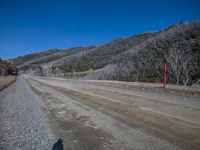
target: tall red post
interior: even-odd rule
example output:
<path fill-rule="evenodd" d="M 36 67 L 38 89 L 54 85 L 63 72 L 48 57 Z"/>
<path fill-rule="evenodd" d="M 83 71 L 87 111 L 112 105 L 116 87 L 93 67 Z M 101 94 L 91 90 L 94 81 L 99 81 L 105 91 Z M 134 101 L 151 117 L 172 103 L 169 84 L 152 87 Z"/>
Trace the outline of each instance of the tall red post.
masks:
<path fill-rule="evenodd" d="M 164 68 L 163 77 L 163 83 L 165 89 L 166 86 L 166 64 L 164 64 Z"/>

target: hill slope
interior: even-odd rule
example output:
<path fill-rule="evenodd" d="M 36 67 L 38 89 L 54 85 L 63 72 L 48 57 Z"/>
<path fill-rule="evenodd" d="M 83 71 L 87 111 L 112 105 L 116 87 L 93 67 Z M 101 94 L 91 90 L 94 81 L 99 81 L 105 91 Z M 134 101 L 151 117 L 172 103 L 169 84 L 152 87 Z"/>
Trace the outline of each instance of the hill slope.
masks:
<path fill-rule="evenodd" d="M 59 49 L 45 51 L 40 53 L 33 54 L 14 59 L 13 61 L 18 67 L 21 73 L 27 73 L 46 76 L 67 77 L 81 77 L 87 79 L 96 79 L 113 80 L 132 81 L 155 82 L 162 82 L 162 67 L 165 62 L 167 64 L 168 80 L 170 83 L 183 84 L 193 84 L 199 81 L 200 77 L 200 22 L 195 22 L 193 23 L 187 23 L 175 24 L 161 31 L 157 32 L 140 34 L 132 37 L 118 39 L 101 46 L 80 47 L 70 48 L 72 49 L 58 50 Z"/>

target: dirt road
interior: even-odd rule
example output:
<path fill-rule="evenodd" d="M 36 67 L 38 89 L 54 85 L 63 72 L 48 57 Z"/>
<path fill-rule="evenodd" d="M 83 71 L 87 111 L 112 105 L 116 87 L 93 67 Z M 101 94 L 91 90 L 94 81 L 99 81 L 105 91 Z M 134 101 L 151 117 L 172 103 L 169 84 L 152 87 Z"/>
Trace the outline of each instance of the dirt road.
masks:
<path fill-rule="evenodd" d="M 65 149 L 136 149 L 134 150 L 148 149 L 152 150 L 159 149 L 199 149 L 200 145 L 200 98 L 198 95 L 180 94 L 161 91 L 146 91 L 132 87 L 127 87 L 117 83 L 110 83 L 94 81 L 78 80 L 70 80 L 47 78 L 32 77 L 24 74 L 23 78 L 19 76 L 15 84 L 20 84 L 19 80 L 28 83 L 30 88 L 34 91 L 33 96 L 37 97 L 41 104 L 36 107 L 42 107 L 41 111 L 40 108 L 37 112 L 43 111 L 42 112 L 47 120 L 44 124 L 46 123 L 49 131 L 47 133 L 52 132 L 53 137 L 59 137 L 63 139 Z"/>

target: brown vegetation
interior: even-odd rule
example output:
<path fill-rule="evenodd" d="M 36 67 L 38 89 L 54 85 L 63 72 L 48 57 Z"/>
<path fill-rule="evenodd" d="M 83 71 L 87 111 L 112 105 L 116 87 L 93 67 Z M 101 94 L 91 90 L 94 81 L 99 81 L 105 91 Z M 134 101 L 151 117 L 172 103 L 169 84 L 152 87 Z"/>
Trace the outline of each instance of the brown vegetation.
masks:
<path fill-rule="evenodd" d="M 16 80 L 16 76 L 1 76 L 0 74 L 0 91 L 5 88 Z"/>

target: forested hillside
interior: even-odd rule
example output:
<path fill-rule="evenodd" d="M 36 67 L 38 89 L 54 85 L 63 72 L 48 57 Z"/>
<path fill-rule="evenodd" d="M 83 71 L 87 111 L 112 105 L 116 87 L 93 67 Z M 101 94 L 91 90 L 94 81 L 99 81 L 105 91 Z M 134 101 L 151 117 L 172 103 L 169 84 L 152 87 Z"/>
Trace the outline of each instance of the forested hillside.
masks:
<path fill-rule="evenodd" d="M 113 80 L 129 81 L 152 82 L 162 82 L 162 78 L 163 64 L 167 63 L 167 78 L 169 83 L 178 84 L 191 85 L 199 82 L 200 78 L 200 22 L 175 24 L 159 32 L 151 32 L 137 35 L 112 41 L 102 46 L 78 47 L 62 50 L 50 50 L 39 53 L 24 56 L 19 58 L 13 59 L 13 61 L 18 67 L 21 73 L 27 73 L 46 76 L 67 77 L 90 79 Z"/>

